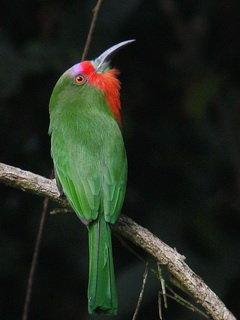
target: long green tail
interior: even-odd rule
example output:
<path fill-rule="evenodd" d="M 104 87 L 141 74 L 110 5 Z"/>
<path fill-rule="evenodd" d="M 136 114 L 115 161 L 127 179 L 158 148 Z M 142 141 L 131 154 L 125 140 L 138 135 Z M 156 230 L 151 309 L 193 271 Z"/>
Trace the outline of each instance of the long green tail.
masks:
<path fill-rule="evenodd" d="M 118 301 L 116 289 L 113 260 L 112 251 L 111 230 L 109 224 L 105 220 L 103 215 L 101 214 L 99 218 L 88 226 L 89 234 L 89 272 L 88 295 L 88 310 L 90 314 L 97 314 L 101 313 L 110 314 L 116 314 L 117 312 Z"/>

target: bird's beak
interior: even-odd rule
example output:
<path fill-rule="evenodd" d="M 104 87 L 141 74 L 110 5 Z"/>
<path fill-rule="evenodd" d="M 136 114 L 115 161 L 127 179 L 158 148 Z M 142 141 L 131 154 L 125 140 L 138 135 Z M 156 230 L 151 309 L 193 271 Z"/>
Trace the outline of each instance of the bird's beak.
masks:
<path fill-rule="evenodd" d="M 127 40 L 119 43 L 111 47 L 102 53 L 99 57 L 94 60 L 94 64 L 96 72 L 100 72 L 98 73 L 104 72 L 104 71 L 107 66 L 111 56 L 115 53 L 121 48 L 135 41 L 135 39 L 131 39 L 133 40 Z"/>

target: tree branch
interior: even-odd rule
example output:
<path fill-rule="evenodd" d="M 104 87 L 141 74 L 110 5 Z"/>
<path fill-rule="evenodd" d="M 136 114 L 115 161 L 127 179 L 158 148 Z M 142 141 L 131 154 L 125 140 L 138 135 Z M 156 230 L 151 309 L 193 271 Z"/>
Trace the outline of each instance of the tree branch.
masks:
<path fill-rule="evenodd" d="M 95 28 L 99 13 L 101 6 L 103 2 L 103 0 L 98 0 L 98 1 L 94 9 L 93 10 L 93 16 L 90 27 L 87 38 L 86 42 L 82 56 L 81 62 L 82 60 L 83 62 L 86 58 L 90 45 L 92 38 L 93 32 Z"/>
<path fill-rule="evenodd" d="M 211 316 L 216 320 L 236 320 L 236 319 L 214 292 L 207 286 L 201 278 L 192 271 L 184 261 L 185 257 L 181 255 L 174 249 L 167 245 L 145 228 L 142 227 L 128 217 L 121 215 L 119 221 L 113 228 L 115 232 L 128 239 L 136 245 L 140 247 L 155 258 L 161 264 L 165 265 L 171 274 L 181 282 L 197 303 L 200 303 Z M 71 208 L 66 199 L 62 198 L 59 193 L 54 180 L 51 180 L 24 170 L 0 163 L 0 182 L 12 187 L 13 187 L 42 196 L 47 197 L 51 200 L 56 202 L 62 206 L 71 209 Z"/>

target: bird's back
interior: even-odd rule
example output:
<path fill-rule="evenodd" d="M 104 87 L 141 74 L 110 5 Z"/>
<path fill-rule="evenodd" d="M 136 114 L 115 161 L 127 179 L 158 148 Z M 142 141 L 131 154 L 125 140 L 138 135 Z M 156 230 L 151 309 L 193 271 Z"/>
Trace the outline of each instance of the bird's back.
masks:
<path fill-rule="evenodd" d="M 108 107 L 101 92 L 99 92 L 96 99 L 90 103 L 79 100 L 69 101 L 62 101 L 67 105 L 54 107 L 50 108 L 51 116 L 51 150 L 56 174 L 65 194 L 76 212 L 80 217 L 89 221 L 96 219 L 100 212 L 104 213 L 107 222 L 115 223 L 117 219 L 123 203 L 125 193 L 127 173 L 127 163 L 124 145 L 120 128 Z M 58 103 L 59 99 L 53 99 L 51 103 Z"/>

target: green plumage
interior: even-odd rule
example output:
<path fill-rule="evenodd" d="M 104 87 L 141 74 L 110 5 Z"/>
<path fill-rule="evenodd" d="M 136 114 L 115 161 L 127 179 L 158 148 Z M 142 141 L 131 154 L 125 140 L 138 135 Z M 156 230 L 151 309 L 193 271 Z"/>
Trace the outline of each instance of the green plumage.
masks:
<path fill-rule="evenodd" d="M 127 174 L 127 163 L 124 145 L 120 128 L 107 103 L 104 92 L 87 82 L 82 85 L 76 85 L 70 69 L 61 76 L 54 89 L 50 101 L 50 123 L 49 132 L 51 136 L 51 151 L 57 180 L 77 215 L 87 226 L 89 234 L 89 271 L 88 304 L 89 313 L 100 313 L 117 314 L 117 298 L 113 263 L 110 224 L 114 224 L 117 220 L 124 200 Z"/>
<path fill-rule="evenodd" d="M 116 314 L 117 310 L 118 302 L 116 288 L 112 253 L 111 234 L 110 226 L 105 220 L 103 215 L 98 219 L 88 226 L 89 234 L 89 273 L 88 296 L 89 303 L 88 308 L 89 313 L 99 313 Z M 100 245 L 96 246 L 97 242 Z"/>

